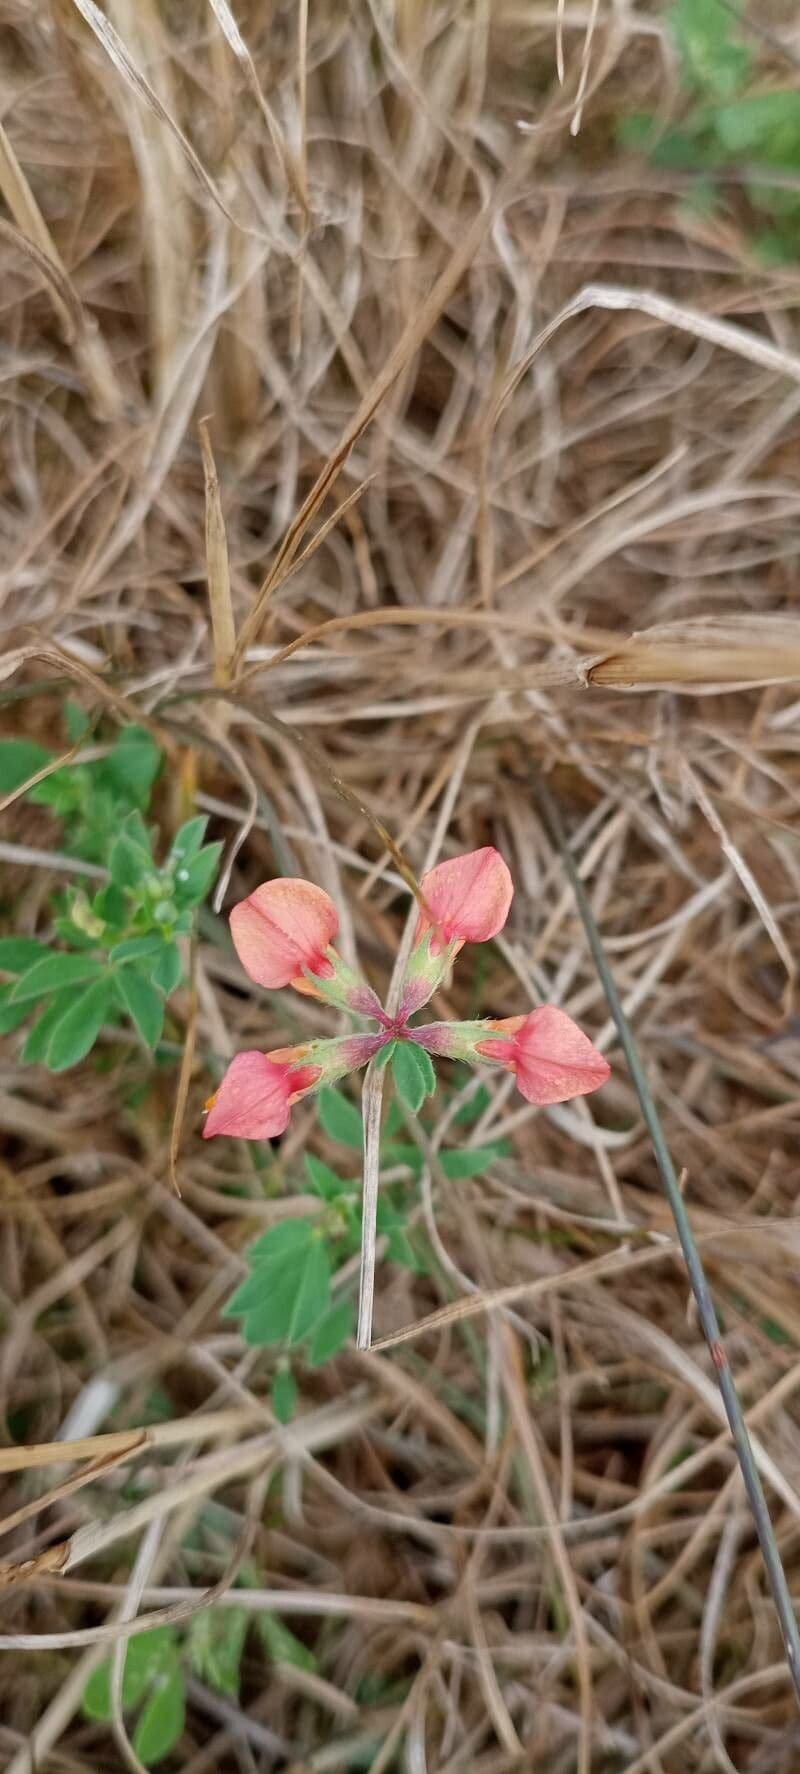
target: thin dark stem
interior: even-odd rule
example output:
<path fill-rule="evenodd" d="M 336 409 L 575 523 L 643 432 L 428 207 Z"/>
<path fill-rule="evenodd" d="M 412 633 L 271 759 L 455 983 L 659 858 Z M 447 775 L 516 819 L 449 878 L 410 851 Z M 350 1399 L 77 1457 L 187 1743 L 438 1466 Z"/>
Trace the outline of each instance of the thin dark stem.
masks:
<path fill-rule="evenodd" d="M 707 1341 L 766 1568 L 793 1687 L 800 1703 L 800 1635 L 762 1486 L 737 1390 L 730 1370 L 712 1297 L 665 1137 L 628 1020 L 622 1007 L 593 915 L 550 792 L 538 779 L 534 791 L 568 874 L 589 943 L 634 1085 L 676 1226 L 704 1334 Z"/>

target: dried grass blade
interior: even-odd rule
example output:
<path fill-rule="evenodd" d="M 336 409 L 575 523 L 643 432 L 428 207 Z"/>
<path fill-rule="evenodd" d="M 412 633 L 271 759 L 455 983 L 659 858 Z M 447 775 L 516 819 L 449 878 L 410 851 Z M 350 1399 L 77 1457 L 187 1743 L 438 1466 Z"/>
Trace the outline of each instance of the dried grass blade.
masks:
<path fill-rule="evenodd" d="M 95 320 L 87 314 L 64 266 L 48 227 L 4 127 L 0 122 L 0 190 L 34 261 L 47 280 L 51 300 L 61 323 L 66 341 L 73 345 L 92 395 L 98 416 L 108 420 L 119 417 L 123 409 L 123 398 L 116 374 Z M 19 238 L 9 224 L 3 223 L 4 236 Z"/>
<path fill-rule="evenodd" d="M 730 1369 L 715 1308 L 692 1227 L 647 1078 L 605 954 L 591 906 L 567 842 L 553 797 L 543 783 L 535 782 L 534 792 L 571 884 L 590 947 L 638 1097 L 685 1260 L 702 1330 L 707 1342 L 768 1577 L 792 1683 L 800 1705 L 800 1633 L 737 1389 Z"/>
<path fill-rule="evenodd" d="M 214 654 L 214 682 L 224 688 L 230 683 L 231 663 L 235 648 L 235 625 L 232 602 L 228 547 L 217 472 L 208 429 L 208 420 L 203 418 L 198 423 L 203 465 L 205 493 L 205 534 L 208 587 Z"/>
<path fill-rule="evenodd" d="M 73 0 L 73 3 L 101 44 L 113 65 L 134 93 L 172 133 L 201 185 L 216 206 L 234 227 L 241 228 L 241 224 L 228 208 L 195 150 L 133 60 L 117 32 L 93 0 Z"/>
<path fill-rule="evenodd" d="M 681 759 L 681 773 L 709 825 L 719 839 L 721 847 L 757 912 L 785 968 L 789 987 L 796 978 L 796 964 L 773 911 L 740 851 L 734 843 L 698 777 L 686 761 Z"/>
<path fill-rule="evenodd" d="M 491 211 L 484 205 L 467 230 L 462 243 L 436 281 L 418 312 L 412 316 L 376 378 L 325 464 L 287 532 L 241 631 L 237 647 L 237 660 L 241 660 L 246 651 L 257 639 L 270 598 L 286 576 L 310 521 L 322 502 L 348 456 L 374 416 L 390 388 L 420 347 L 469 265 L 489 223 Z"/>

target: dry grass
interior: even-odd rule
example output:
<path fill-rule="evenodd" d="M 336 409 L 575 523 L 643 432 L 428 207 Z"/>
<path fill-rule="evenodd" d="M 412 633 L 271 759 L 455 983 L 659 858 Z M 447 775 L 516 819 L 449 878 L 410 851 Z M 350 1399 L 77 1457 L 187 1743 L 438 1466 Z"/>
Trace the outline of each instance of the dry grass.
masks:
<path fill-rule="evenodd" d="M 179 1198 L 170 1179 L 177 1073 L 131 1058 L 54 1079 L 19 1066 L 12 1036 L 1 1063 L 4 1480 L 4 1559 L 21 1570 L 2 1598 L 0 1762 L 14 1774 L 134 1767 L 126 1742 L 80 1720 L 80 1697 L 91 1661 L 159 1609 L 180 1620 L 228 1589 L 245 1556 L 260 1573 L 247 1605 L 271 1604 L 317 1653 L 318 1675 L 269 1664 L 249 1645 L 241 1707 L 194 1681 L 182 1749 L 167 1766 L 191 1774 L 261 1769 L 573 1774 L 789 1774 L 800 1765 L 800 1726 L 731 1445 L 647 1141 L 562 868 L 530 798 L 529 763 L 550 776 L 647 1067 L 724 1323 L 791 1585 L 800 1593 L 800 1230 L 795 1211 L 800 1046 L 793 1002 L 800 908 L 796 559 L 800 501 L 800 277 L 757 266 L 734 188 L 724 220 L 682 210 L 680 183 L 612 150 L 619 110 L 677 103 L 677 75 L 661 9 L 484 0 L 355 8 L 164 0 L 56 0 L 39 8 L 4 0 L 2 592 L 7 654 L 3 725 L 58 745 L 64 684 L 87 706 L 152 721 L 170 753 L 158 811 L 169 826 L 196 797 L 229 845 L 226 905 L 268 874 L 293 869 L 319 880 L 341 905 L 343 948 L 386 990 L 408 903 L 404 883 L 431 855 L 495 841 L 518 883 L 512 922 L 492 958 L 464 959 L 438 1009 L 501 1014 L 553 997 L 586 1025 L 615 1064 L 601 1098 L 538 1115 L 498 1084 L 473 1138 L 509 1132 L 516 1153 L 476 1182 L 449 1183 L 430 1152 L 418 1209 L 438 1260 L 432 1277 L 378 1266 L 373 1353 L 350 1352 L 305 1380 L 297 1424 L 277 1431 L 269 1409 L 270 1363 L 218 1316 L 251 1236 L 302 1203 L 294 1160 L 308 1141 L 330 1158 L 311 1104 L 296 1111 L 267 1197 L 242 1150 L 198 1137 L 210 1068 L 243 1045 L 280 1045 L 319 1017 L 308 1003 L 245 993 L 235 962 L 209 939 L 198 946 L 195 988 L 177 1003 L 194 1056 L 183 1068 Z M 19 804 L 4 810 L 5 899 L 32 930 L 63 875 L 45 813 Z M 168 1421 L 137 1437 L 157 1390 Z M 76 1439 L 72 1463 L 39 1444 Z M 764 75 L 788 69 L 766 43 Z M 40 1451 L 14 1471 L 17 1442 Z"/>

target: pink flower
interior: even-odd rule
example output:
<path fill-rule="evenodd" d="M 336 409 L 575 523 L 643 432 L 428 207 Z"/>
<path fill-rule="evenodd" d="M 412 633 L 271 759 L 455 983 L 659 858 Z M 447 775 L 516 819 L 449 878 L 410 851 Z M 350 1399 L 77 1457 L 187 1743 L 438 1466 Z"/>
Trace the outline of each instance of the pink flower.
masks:
<path fill-rule="evenodd" d="M 301 992 L 317 995 L 316 988 L 308 973 L 324 980 L 334 973 L 333 960 L 326 954 L 338 930 L 338 915 L 332 900 L 322 889 L 307 881 L 290 878 L 276 878 L 259 887 L 232 911 L 230 919 L 232 939 L 242 965 L 253 980 L 266 987 L 275 988 L 291 985 Z"/>
<path fill-rule="evenodd" d="M 488 1026 L 509 1038 L 480 1040 L 476 1045 L 477 1053 L 502 1064 L 516 1074 L 518 1089 L 527 1100 L 538 1105 L 553 1104 L 591 1093 L 605 1083 L 610 1075 L 610 1066 L 588 1037 L 566 1013 L 551 1005 L 545 1005 L 524 1016 L 493 1022 Z"/>
<path fill-rule="evenodd" d="M 514 891 L 506 863 L 492 846 L 438 864 L 421 882 L 423 902 L 396 1014 L 389 1016 L 367 982 L 331 946 L 339 924 L 336 909 L 328 895 L 309 881 L 277 878 L 259 887 L 230 914 L 234 945 L 245 969 L 258 984 L 275 988 L 289 985 L 379 1024 L 376 1034 L 355 1033 L 267 1053 L 248 1051 L 234 1058 L 208 1108 L 204 1137 L 226 1134 L 247 1139 L 269 1139 L 285 1131 L 292 1103 L 378 1058 L 390 1043 L 413 1043 L 431 1055 L 476 1064 L 485 1057 L 514 1071 L 521 1094 L 536 1105 L 560 1102 L 595 1090 L 609 1077 L 609 1065 L 569 1016 L 550 1005 L 504 1021 L 444 1022 L 414 1027 L 408 1020 L 432 997 L 464 943 L 488 941 L 504 927 Z"/>
<path fill-rule="evenodd" d="M 420 884 L 423 902 L 415 933 L 415 944 L 419 942 L 430 927 L 433 931 L 430 947 L 433 955 L 452 943 L 456 944 L 456 952 L 466 942 L 485 942 L 500 932 L 506 923 L 514 890 L 509 868 L 495 848 L 488 846 L 441 863 L 424 875 Z"/>
<path fill-rule="evenodd" d="M 203 1132 L 204 1139 L 224 1134 L 247 1139 L 269 1139 L 283 1133 L 287 1127 L 291 1104 L 318 1081 L 319 1067 L 304 1067 L 287 1063 L 286 1055 L 294 1050 L 284 1050 L 271 1056 L 255 1051 L 245 1051 L 235 1057 L 228 1068 L 218 1090 L 206 1105 L 208 1113 Z"/>

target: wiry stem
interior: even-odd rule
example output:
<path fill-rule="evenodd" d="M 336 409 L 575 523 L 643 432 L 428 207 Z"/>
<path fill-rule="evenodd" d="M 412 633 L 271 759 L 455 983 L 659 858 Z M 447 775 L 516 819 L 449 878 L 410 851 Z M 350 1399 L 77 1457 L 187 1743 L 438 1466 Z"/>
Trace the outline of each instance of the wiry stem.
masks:
<path fill-rule="evenodd" d="M 709 1348 L 764 1561 L 781 1632 L 788 1667 L 796 1695 L 800 1703 L 800 1635 L 758 1470 L 738 1394 L 727 1360 L 715 1307 L 665 1137 L 628 1020 L 620 1001 L 588 899 L 566 839 L 553 798 L 543 783 L 535 782 L 535 793 L 573 888 L 577 905 L 638 1097 L 677 1230 L 701 1324 Z"/>

